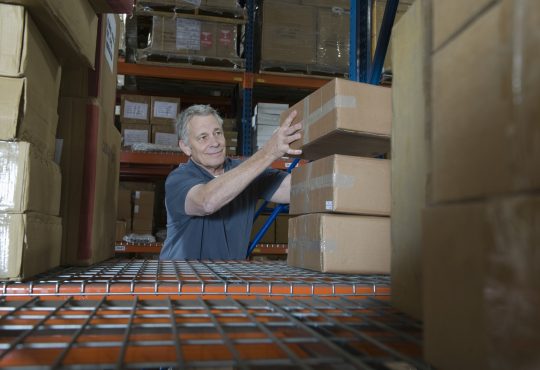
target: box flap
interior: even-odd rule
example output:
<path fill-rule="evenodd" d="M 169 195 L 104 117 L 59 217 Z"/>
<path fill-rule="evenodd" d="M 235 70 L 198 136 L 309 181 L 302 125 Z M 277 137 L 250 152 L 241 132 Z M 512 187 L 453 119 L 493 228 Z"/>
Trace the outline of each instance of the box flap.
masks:
<path fill-rule="evenodd" d="M 18 76 L 22 73 L 21 62 L 23 59 L 23 50 L 25 34 L 24 35 L 25 23 L 25 12 L 23 7 L 5 4 L 0 4 L 0 75 L 7 76 Z"/>
<path fill-rule="evenodd" d="M 17 137 L 18 124 L 21 118 L 20 115 L 23 109 L 25 80 L 24 79 L 0 77 L 0 140 L 10 140 Z"/>

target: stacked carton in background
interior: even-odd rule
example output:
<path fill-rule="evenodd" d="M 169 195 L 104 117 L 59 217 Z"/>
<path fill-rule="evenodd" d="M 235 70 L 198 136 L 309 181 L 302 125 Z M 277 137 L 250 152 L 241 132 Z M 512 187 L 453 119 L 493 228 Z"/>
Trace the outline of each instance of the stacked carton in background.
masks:
<path fill-rule="evenodd" d="M 280 117 L 281 113 L 289 108 L 289 104 L 263 103 L 258 103 L 254 110 L 253 120 L 255 124 L 254 126 L 256 134 L 256 143 L 257 149 L 260 149 L 270 138 L 274 132 L 280 125 Z"/>
<path fill-rule="evenodd" d="M 390 273 L 390 160 L 350 156 L 345 154 L 365 155 L 388 150 L 391 121 L 391 89 L 335 79 L 282 114 L 282 120 L 294 109 L 298 112 L 293 124 L 300 121 L 303 125 L 303 138 L 291 146 L 302 149 L 304 158 L 317 160 L 292 170 L 290 214 L 301 215 L 289 220 L 289 240 L 288 263 L 292 265 L 327 272 L 356 273 Z M 365 142 L 374 144 L 366 150 L 362 146 Z"/>
<path fill-rule="evenodd" d="M 537 26 L 540 21 L 540 4 L 534 0 L 516 1 L 512 0 L 468 2 L 441 2 L 417 1 L 397 26 L 402 31 L 408 29 L 408 39 L 399 37 L 410 46 L 400 59 L 396 58 L 394 88 L 395 128 L 403 131 L 393 148 L 393 161 L 400 165 L 393 170 L 393 180 L 400 180 L 393 188 L 400 228 L 393 227 L 395 259 L 392 274 L 408 283 L 392 286 L 393 296 L 410 297 L 393 301 L 397 306 L 423 315 L 425 355 L 427 361 L 440 369 L 538 369 L 538 350 L 540 346 L 539 279 L 540 211 L 540 153 L 539 149 L 540 135 L 540 54 L 537 46 L 540 42 Z M 413 146 L 419 169 L 411 171 L 410 162 L 398 158 L 410 155 Z M 419 184 L 423 195 L 407 191 L 407 197 L 397 191 L 404 184 L 406 189 Z"/>

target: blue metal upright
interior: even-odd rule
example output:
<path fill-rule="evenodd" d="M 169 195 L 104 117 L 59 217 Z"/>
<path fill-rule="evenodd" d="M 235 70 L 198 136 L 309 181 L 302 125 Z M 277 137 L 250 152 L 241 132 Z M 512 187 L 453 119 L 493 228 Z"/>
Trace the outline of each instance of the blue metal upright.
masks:
<path fill-rule="evenodd" d="M 244 83 L 242 93 L 243 99 L 242 106 L 242 150 L 241 154 L 244 156 L 248 156 L 252 154 L 252 132 L 251 125 L 253 89 L 251 77 L 253 75 L 254 63 L 254 45 L 254 13 L 255 9 L 254 4 L 255 0 L 246 0 L 246 8 L 248 19 L 246 26 L 244 46 L 244 53 L 246 61 L 245 67 L 246 71 L 244 75 Z M 250 79 L 250 81 L 246 81 L 246 79 Z"/>
<path fill-rule="evenodd" d="M 349 79 L 355 81 L 364 82 L 368 82 L 368 74 L 371 67 L 371 24 L 372 0 L 351 0 L 350 7 L 350 44 L 349 67 Z"/>
<path fill-rule="evenodd" d="M 392 29 L 399 2 L 399 0 L 387 0 L 382 22 L 380 29 L 374 56 L 369 75 L 368 83 L 376 85 L 380 83 L 382 70 L 383 68 Z"/>

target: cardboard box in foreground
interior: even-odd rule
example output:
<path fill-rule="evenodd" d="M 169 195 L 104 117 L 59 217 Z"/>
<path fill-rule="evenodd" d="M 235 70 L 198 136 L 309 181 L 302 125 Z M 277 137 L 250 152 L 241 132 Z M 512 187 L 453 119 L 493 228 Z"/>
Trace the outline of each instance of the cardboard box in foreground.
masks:
<path fill-rule="evenodd" d="M 319 213 L 303 215 L 289 219 L 289 239 L 287 263 L 292 266 L 310 269 L 324 272 L 347 273 L 390 273 L 390 218 L 384 217 L 324 214 Z"/>

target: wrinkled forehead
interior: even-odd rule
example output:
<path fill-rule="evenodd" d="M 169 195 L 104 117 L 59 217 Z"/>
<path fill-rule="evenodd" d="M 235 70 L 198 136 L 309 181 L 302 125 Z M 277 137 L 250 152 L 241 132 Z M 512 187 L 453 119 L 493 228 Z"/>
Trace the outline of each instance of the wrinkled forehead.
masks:
<path fill-rule="evenodd" d="M 197 115 L 199 116 L 194 116 L 189 120 L 188 125 L 188 129 L 191 135 L 197 136 L 202 133 L 209 133 L 213 132 L 217 129 L 221 129 L 221 126 L 216 118 L 212 115 L 207 115 L 203 116 Z"/>

